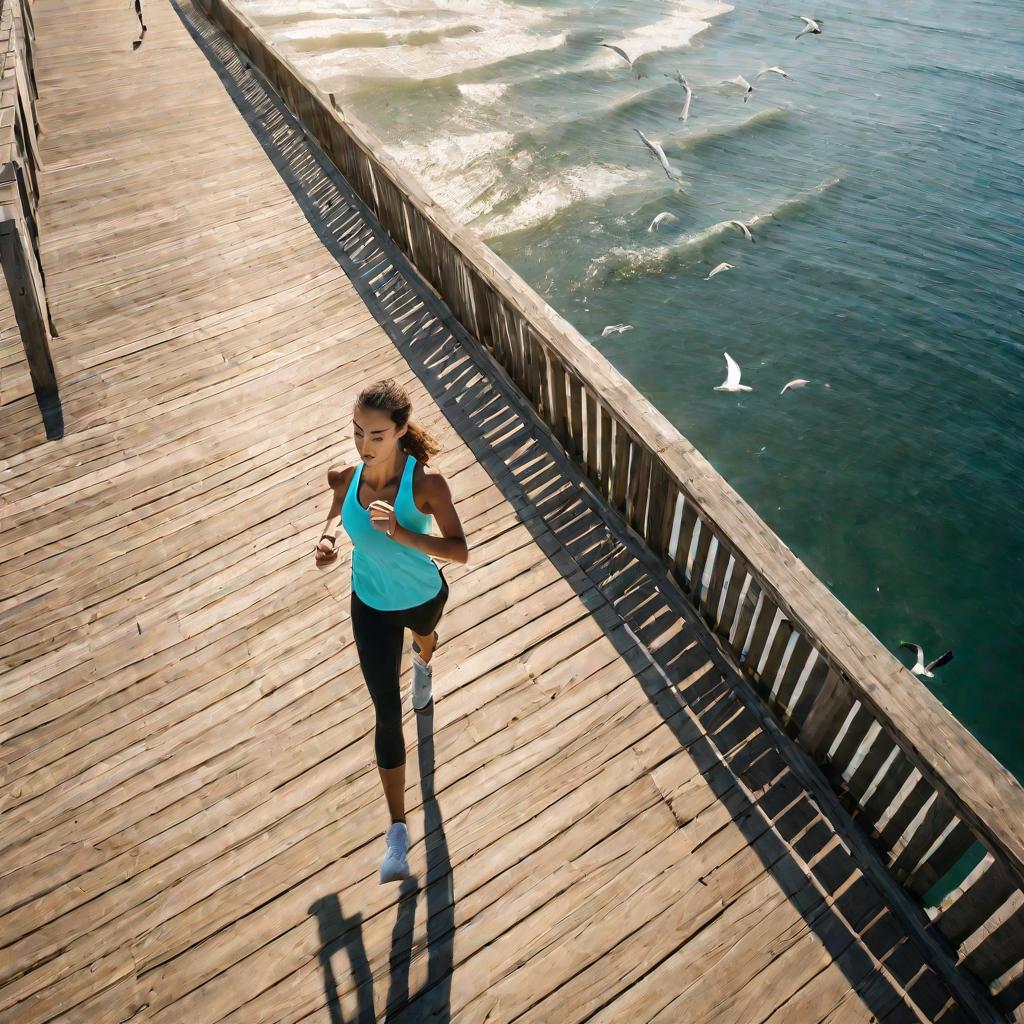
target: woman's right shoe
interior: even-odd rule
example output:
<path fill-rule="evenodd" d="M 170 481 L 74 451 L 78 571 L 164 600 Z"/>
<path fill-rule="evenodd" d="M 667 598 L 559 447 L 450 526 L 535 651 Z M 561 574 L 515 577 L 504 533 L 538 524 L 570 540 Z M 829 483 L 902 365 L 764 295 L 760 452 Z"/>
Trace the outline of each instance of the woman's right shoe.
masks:
<path fill-rule="evenodd" d="M 432 701 L 432 663 L 424 663 L 416 653 L 413 657 L 413 671 L 412 704 L 414 711 L 424 711 Z"/>
<path fill-rule="evenodd" d="M 408 857 L 409 841 L 408 830 L 405 822 L 393 822 L 388 830 L 386 838 L 387 846 L 386 853 L 380 868 L 380 883 L 399 881 L 409 876 Z"/>

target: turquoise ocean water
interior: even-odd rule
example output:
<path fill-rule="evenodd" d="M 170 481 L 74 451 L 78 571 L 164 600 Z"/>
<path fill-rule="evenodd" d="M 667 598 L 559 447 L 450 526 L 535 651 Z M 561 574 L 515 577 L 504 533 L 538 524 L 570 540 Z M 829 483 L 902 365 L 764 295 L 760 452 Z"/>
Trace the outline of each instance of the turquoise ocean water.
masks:
<path fill-rule="evenodd" d="M 931 658 L 952 647 L 956 658 L 927 685 L 1011 770 L 1024 779 L 1024 542 L 1020 523 L 1024 486 L 1024 8 L 1020 0 L 799 0 L 629 0 L 432 0 L 247 0 L 247 9 L 309 74 L 370 124 L 438 199 L 474 228 L 679 427 L 844 603 L 893 651 L 903 639 L 919 641 Z M 680 192 L 643 149 L 634 128 L 659 141 L 687 182 Z M 713 392 L 724 376 L 723 350 L 739 361 L 751 394 Z M 695 91 L 688 120 L 679 121 L 683 90 L 667 76 L 679 69 Z M 795 40 L 800 13 L 822 18 L 824 34 Z M 646 76 L 637 80 L 601 40 L 622 45 Z M 756 245 L 720 223 L 731 217 L 751 222 Z M 755 84 L 750 98 L 722 82 L 739 73 Z M 634 330 L 601 339 L 604 325 L 630 323 Z M 780 397 L 782 385 L 799 376 L 811 384 Z M 647 225 L 662 210 L 675 216 L 655 233 Z M 791 78 L 756 74 L 776 64 Z M 736 268 L 704 279 L 722 261 Z"/>

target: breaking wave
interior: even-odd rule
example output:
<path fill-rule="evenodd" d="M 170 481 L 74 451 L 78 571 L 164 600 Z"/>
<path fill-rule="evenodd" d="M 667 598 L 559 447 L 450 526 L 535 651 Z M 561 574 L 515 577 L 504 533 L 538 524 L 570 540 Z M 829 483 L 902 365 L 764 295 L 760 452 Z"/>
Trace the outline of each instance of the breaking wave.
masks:
<path fill-rule="evenodd" d="M 629 247 L 617 246 L 592 261 L 587 273 L 588 280 L 602 280 L 655 275 L 688 263 L 728 233 L 735 233 L 738 229 L 723 220 L 695 233 L 682 236 L 667 244 L 645 247 Z M 799 211 L 839 184 L 842 179 L 833 175 L 814 187 L 786 198 L 771 208 L 743 218 L 752 229 L 769 221 L 778 221 Z"/>

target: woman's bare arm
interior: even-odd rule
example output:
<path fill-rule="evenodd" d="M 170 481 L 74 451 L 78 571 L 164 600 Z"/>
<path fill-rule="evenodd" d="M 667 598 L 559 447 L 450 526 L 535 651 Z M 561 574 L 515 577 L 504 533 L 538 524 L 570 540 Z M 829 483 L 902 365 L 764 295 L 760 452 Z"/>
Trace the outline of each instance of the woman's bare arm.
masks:
<path fill-rule="evenodd" d="M 468 562 L 468 546 L 460 519 L 454 505 L 448 483 L 440 473 L 424 474 L 422 482 L 426 500 L 424 510 L 433 516 L 442 534 L 438 537 L 409 531 L 396 522 L 393 539 L 433 557 L 464 564 Z"/>
<path fill-rule="evenodd" d="M 328 472 L 328 483 L 332 493 L 332 500 L 328 517 L 315 549 L 318 558 L 332 558 L 336 552 L 338 523 L 342 506 L 345 489 L 344 483 L 349 470 L 345 468 L 332 468 Z"/>

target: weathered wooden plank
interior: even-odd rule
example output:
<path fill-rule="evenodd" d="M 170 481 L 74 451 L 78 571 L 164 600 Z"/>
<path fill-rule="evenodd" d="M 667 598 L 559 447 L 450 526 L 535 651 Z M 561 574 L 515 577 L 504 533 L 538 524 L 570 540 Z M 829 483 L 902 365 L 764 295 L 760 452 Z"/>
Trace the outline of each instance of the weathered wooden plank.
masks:
<path fill-rule="evenodd" d="M 787 712 L 792 712 L 792 703 L 798 682 L 806 666 L 813 648 L 809 640 L 799 633 L 788 663 L 776 691 L 775 699 L 777 706 Z"/>
<path fill-rule="evenodd" d="M 614 448 L 614 460 L 611 481 L 610 501 L 613 506 L 620 511 L 625 512 L 626 496 L 630 470 L 630 464 L 633 448 L 627 432 L 616 423 L 615 427 Z"/>
<path fill-rule="evenodd" d="M 672 571 L 674 577 L 682 589 L 686 590 L 689 554 L 692 544 L 694 532 L 697 528 L 698 520 L 696 508 L 690 503 L 684 501 L 679 531 L 672 563 Z"/>
<path fill-rule="evenodd" d="M 600 404 L 600 467 L 601 493 L 605 498 L 610 500 L 611 492 L 612 459 L 612 444 L 613 422 L 603 404 Z"/>
<path fill-rule="evenodd" d="M 546 415 L 548 408 L 547 386 L 548 377 L 546 359 L 543 349 L 531 330 L 526 333 L 526 344 L 529 357 L 529 370 L 528 377 L 530 384 L 530 397 L 537 412 L 542 415 Z"/>
<path fill-rule="evenodd" d="M 986 982 L 993 982 L 1018 965 L 1024 958 L 1024 895 L 1018 891 L 997 914 L 999 921 L 990 932 L 964 959 L 964 966 Z"/>
<path fill-rule="evenodd" d="M 952 902 L 943 902 L 934 923 L 955 948 L 964 943 L 1010 899 L 1017 890 L 1007 871 L 997 862 L 989 862 L 986 869 L 982 871 L 968 888 L 957 896 Z"/>
<path fill-rule="evenodd" d="M 582 388 L 579 380 L 573 373 L 568 374 L 571 435 L 571 453 L 577 461 L 582 461 L 584 449 L 582 395 Z"/>
<path fill-rule="evenodd" d="M 661 486 L 665 488 L 659 499 L 662 503 L 660 525 L 656 527 L 655 542 L 655 549 L 666 566 L 671 566 L 671 544 L 679 502 L 679 496 L 675 488 L 666 484 L 663 479 Z"/>
<path fill-rule="evenodd" d="M 821 761 L 853 708 L 855 701 L 842 676 L 833 669 L 829 671 L 821 689 L 817 694 L 798 735 L 798 741 L 816 761 Z"/>
<path fill-rule="evenodd" d="M 891 758 L 897 748 L 880 728 L 870 744 L 861 762 L 847 779 L 846 790 L 851 800 L 856 804 L 861 805 L 867 792 L 885 763 Z"/>
<path fill-rule="evenodd" d="M 631 467 L 626 499 L 626 520 L 639 535 L 646 536 L 646 515 L 650 490 L 652 460 L 649 453 L 644 449 L 634 447 L 634 460 Z"/>
<path fill-rule="evenodd" d="M 907 877 L 905 886 L 919 896 L 922 896 L 950 871 L 970 849 L 976 845 L 976 840 L 971 831 L 960 821 L 955 826 L 941 842 L 939 846 Z"/>
<path fill-rule="evenodd" d="M 731 560 L 731 552 L 721 537 L 719 537 L 703 612 L 704 617 L 706 622 L 713 627 L 717 624 L 719 607 L 720 607 L 725 580 Z"/>
<path fill-rule="evenodd" d="M 598 470 L 599 466 L 597 440 L 598 427 L 597 418 L 597 404 L 592 394 L 588 390 L 585 395 L 586 445 L 586 452 L 584 466 L 588 476 L 595 482 L 598 478 Z"/>
<path fill-rule="evenodd" d="M 890 852 L 928 802 L 933 797 L 934 791 L 926 779 L 919 776 L 910 790 L 895 809 L 891 817 L 879 827 L 877 841 L 884 851 Z"/>
<path fill-rule="evenodd" d="M 874 723 L 871 713 L 862 703 L 845 729 L 845 734 L 834 751 L 829 756 L 829 769 L 837 781 L 848 772 L 851 760 L 857 753 Z"/>
<path fill-rule="evenodd" d="M 550 366 L 551 375 L 553 426 L 555 434 L 567 449 L 571 449 L 571 439 L 567 411 L 566 380 L 567 374 L 562 362 L 556 359 L 551 361 Z"/>
<path fill-rule="evenodd" d="M 748 671 L 753 677 L 757 678 L 757 669 L 765 652 L 769 637 L 777 619 L 777 609 L 762 592 L 761 603 L 747 650 L 743 657 L 743 661 Z M 741 650 L 741 637 L 737 634 L 736 641 L 736 650 Z"/>
<path fill-rule="evenodd" d="M 924 815 L 903 847 L 891 862 L 891 869 L 898 880 L 905 881 L 916 868 L 921 860 L 941 836 L 957 823 L 948 805 L 940 796 L 936 795 Z"/>
<path fill-rule="evenodd" d="M 912 774 L 913 765 L 900 750 L 881 779 L 874 792 L 862 804 L 862 817 L 869 828 L 879 822 Z"/>
<path fill-rule="evenodd" d="M 748 583 L 733 623 L 732 630 L 728 639 L 737 655 L 742 655 L 749 633 L 762 598 L 762 593 L 755 579 L 751 574 L 748 578 Z"/>
<path fill-rule="evenodd" d="M 687 589 L 696 607 L 702 607 L 702 585 L 714 536 L 707 523 L 701 520 L 699 524 L 699 529 Z"/>
<path fill-rule="evenodd" d="M 716 631 L 722 638 L 727 640 L 733 627 L 741 596 L 743 595 L 744 587 L 749 576 L 745 563 L 733 553 L 733 567 L 721 614 L 716 627 Z"/>
<path fill-rule="evenodd" d="M 787 723 L 787 729 L 791 735 L 795 735 L 806 719 L 826 681 L 830 670 L 827 662 L 816 650 L 810 670 L 802 686 L 797 682 L 797 687 L 791 700 L 790 714 Z"/>
<path fill-rule="evenodd" d="M 792 624 L 787 619 L 780 619 L 777 626 L 769 651 L 762 667 L 759 671 L 760 680 L 765 688 L 772 688 L 775 682 L 784 656 L 788 648 L 793 632 Z"/>
<path fill-rule="evenodd" d="M 649 505 L 647 515 L 647 527 L 645 533 L 648 546 L 661 558 L 665 559 L 672 524 L 671 519 L 674 496 L 669 495 L 667 479 L 656 461 L 652 461 L 649 489 Z"/>

